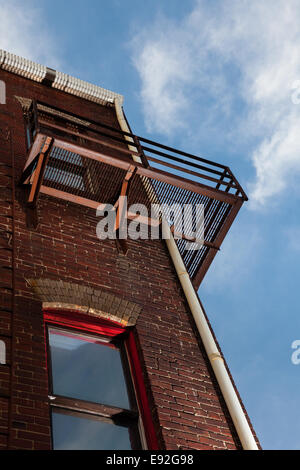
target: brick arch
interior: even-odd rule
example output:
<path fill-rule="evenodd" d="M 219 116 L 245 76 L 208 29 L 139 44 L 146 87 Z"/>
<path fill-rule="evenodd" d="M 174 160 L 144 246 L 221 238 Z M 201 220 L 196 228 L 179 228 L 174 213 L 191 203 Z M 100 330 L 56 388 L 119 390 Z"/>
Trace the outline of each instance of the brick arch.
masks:
<path fill-rule="evenodd" d="M 108 319 L 120 323 L 124 326 L 134 326 L 142 309 L 138 304 L 123 299 L 113 294 L 92 287 L 74 283 L 49 279 L 40 278 L 38 279 L 26 279 L 27 283 L 31 286 L 36 298 L 41 301 L 44 309 L 58 309 L 68 311 L 75 311 L 99 318 Z"/>

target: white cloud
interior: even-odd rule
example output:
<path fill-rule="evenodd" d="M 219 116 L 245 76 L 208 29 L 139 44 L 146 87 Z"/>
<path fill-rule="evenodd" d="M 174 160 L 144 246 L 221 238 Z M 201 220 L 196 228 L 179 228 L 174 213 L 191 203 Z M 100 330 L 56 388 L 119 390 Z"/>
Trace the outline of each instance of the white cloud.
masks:
<path fill-rule="evenodd" d="M 157 38 L 152 41 L 145 41 L 143 34 L 139 34 L 133 42 L 134 48 L 139 50 L 137 57 L 133 60 L 135 66 L 139 72 L 142 82 L 141 96 L 148 128 L 155 129 L 158 122 L 162 132 L 167 133 L 179 127 L 183 126 L 183 121 L 182 116 L 188 105 L 188 101 L 185 95 L 184 91 L 185 84 L 190 82 L 190 77 L 193 73 L 192 68 L 192 64 L 189 55 L 189 48 L 184 45 L 185 39 L 179 34 L 173 45 L 169 38 L 171 34 L 173 35 L 172 29 L 167 33 L 169 26 L 168 22 L 161 18 L 160 22 L 163 32 L 161 33 L 157 32 Z M 140 49 L 140 43 L 144 45 Z"/>
<path fill-rule="evenodd" d="M 54 68 L 59 68 L 60 61 L 57 52 L 59 48 L 55 40 L 54 36 L 49 33 L 49 26 L 43 12 L 36 1 L 31 1 L 9 0 L 0 0 L 0 48 L 12 53 Z"/>
<path fill-rule="evenodd" d="M 256 181 L 252 186 L 252 191 L 251 196 L 253 201 L 252 206 L 257 207 L 258 205 L 262 206 L 268 198 L 272 197 L 276 199 L 278 195 L 289 186 L 296 187 L 296 180 L 300 173 L 300 112 L 293 112 L 293 110 L 284 116 L 274 129 L 272 134 L 269 139 L 264 139 L 253 154 L 253 161 L 256 171 Z"/>
<path fill-rule="evenodd" d="M 142 78 L 144 84 L 142 94 L 146 118 L 150 126 L 155 124 L 158 120 L 162 126 L 162 131 L 167 132 L 173 128 L 173 124 L 172 116 L 177 114 L 178 111 L 182 112 L 186 106 L 187 102 L 181 89 L 177 88 L 175 101 L 171 93 L 175 91 L 177 82 L 185 82 L 185 71 L 178 67 L 178 59 L 176 56 L 176 49 L 174 54 L 170 51 L 165 50 L 161 48 L 145 47 L 139 58 L 141 68 L 140 70 Z M 181 118 L 177 115 L 176 126 L 182 125 Z M 157 75 L 152 73 L 154 68 L 161 70 Z"/>
<path fill-rule="evenodd" d="M 195 133 L 209 122 L 219 130 L 218 123 L 222 114 L 222 132 L 229 134 L 235 129 L 234 137 L 246 142 L 251 138 L 251 146 L 254 150 L 250 157 L 256 173 L 256 179 L 250 186 L 250 206 L 254 208 L 263 207 L 289 185 L 300 168 L 300 107 L 292 103 L 293 83 L 300 78 L 300 12 L 298 0 L 251 0 L 226 0 L 213 2 L 198 0 L 190 14 L 178 22 L 160 18 L 136 38 L 133 49 L 135 58 L 134 62 L 141 79 L 141 98 L 144 106 L 146 122 L 150 130 L 167 133 L 173 132 L 189 119 Z M 192 118 L 195 107 L 195 97 L 199 100 L 197 109 L 200 118 L 195 125 Z"/>

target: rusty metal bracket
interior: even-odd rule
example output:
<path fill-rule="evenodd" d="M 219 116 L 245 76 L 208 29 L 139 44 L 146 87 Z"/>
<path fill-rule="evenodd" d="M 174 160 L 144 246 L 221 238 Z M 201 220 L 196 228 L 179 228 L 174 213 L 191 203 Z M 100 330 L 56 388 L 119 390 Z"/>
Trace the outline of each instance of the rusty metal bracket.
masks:
<path fill-rule="evenodd" d="M 126 218 L 125 203 L 124 198 L 128 195 L 130 184 L 130 182 L 137 169 L 134 165 L 130 165 L 127 171 L 124 179 L 122 185 L 120 195 L 115 205 L 115 207 L 117 210 L 115 225 L 114 230 L 117 231 L 119 230 L 122 224 Z"/>
<path fill-rule="evenodd" d="M 35 169 L 32 183 L 31 188 L 28 199 L 27 204 L 32 207 L 35 207 L 37 202 L 38 197 L 44 174 L 44 173 L 54 140 L 54 139 L 48 136 L 44 144 L 38 157 L 37 165 Z"/>

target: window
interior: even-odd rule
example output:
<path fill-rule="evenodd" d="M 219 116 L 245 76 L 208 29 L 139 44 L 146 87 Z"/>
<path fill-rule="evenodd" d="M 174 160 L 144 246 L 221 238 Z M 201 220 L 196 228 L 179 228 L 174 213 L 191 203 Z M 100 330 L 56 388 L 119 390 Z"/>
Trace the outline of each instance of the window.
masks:
<path fill-rule="evenodd" d="M 35 139 L 36 134 L 40 132 L 44 135 L 48 135 L 57 138 L 67 138 L 73 142 L 81 145 L 86 142 L 81 138 L 76 135 L 79 131 L 78 125 L 82 123 L 86 124 L 86 122 L 58 110 L 32 100 L 25 114 L 25 128 L 27 149 L 30 149 Z M 91 181 L 90 169 L 85 166 L 81 156 L 55 147 L 52 150 L 48 160 L 44 175 L 44 179 L 51 187 L 55 184 L 57 189 L 64 190 L 68 188 L 80 191 L 90 190 L 94 190 Z"/>
<path fill-rule="evenodd" d="M 64 151 L 55 147 L 52 151 L 47 164 L 44 175 L 44 180 L 51 184 L 55 183 L 58 188 L 66 189 L 66 182 L 69 190 L 73 188 L 81 191 L 85 190 L 84 178 L 87 171 L 83 164 L 81 156 L 70 152 Z"/>
<path fill-rule="evenodd" d="M 128 360 L 133 339 L 130 339 L 125 329 L 111 322 L 95 320 L 94 323 L 75 313 L 70 321 L 70 314 L 53 314 L 45 313 L 45 317 L 48 348 L 49 398 L 51 410 L 53 448 L 68 450 L 127 450 L 144 448 L 150 444 L 150 448 L 156 448 L 155 438 L 149 410 L 145 398 L 145 390 L 137 391 L 137 387 L 144 389 L 140 381 L 136 379 L 136 369 L 132 380 L 131 373 L 134 360 Z M 141 420 L 146 417 L 146 428 L 145 433 Z M 139 410 L 143 410 L 146 415 L 141 417 Z"/>

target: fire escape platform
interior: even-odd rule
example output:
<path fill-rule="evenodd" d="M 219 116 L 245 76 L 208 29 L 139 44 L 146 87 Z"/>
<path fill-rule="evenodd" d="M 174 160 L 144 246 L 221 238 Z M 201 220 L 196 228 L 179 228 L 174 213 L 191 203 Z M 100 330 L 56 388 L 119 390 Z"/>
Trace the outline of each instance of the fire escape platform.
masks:
<path fill-rule="evenodd" d="M 171 206 L 175 204 L 204 204 L 204 242 L 202 248 L 195 250 L 186 250 L 186 237 L 182 234 L 175 240 L 188 272 L 197 290 L 203 278 L 241 206 L 247 197 L 240 185 L 228 167 L 166 146 L 118 129 L 111 127 L 104 123 L 92 121 L 40 102 L 33 101 L 27 115 L 27 134 L 29 149 L 20 184 L 28 187 L 28 207 L 36 209 L 39 195 L 43 194 L 95 209 L 102 205 L 113 204 L 117 211 L 117 222 L 121 216 L 133 221 L 137 215 L 129 210 L 124 214 L 120 196 L 127 196 L 129 209 L 132 204 L 144 204 L 148 209 L 149 217 L 138 218 L 148 225 L 157 225 L 159 222 L 151 217 L 151 204 L 167 204 Z"/>

